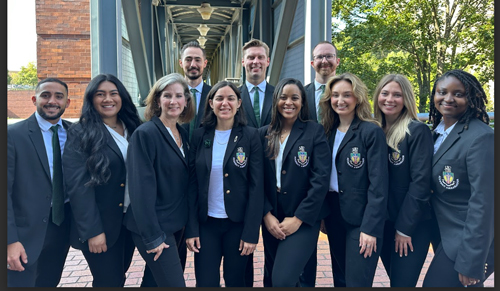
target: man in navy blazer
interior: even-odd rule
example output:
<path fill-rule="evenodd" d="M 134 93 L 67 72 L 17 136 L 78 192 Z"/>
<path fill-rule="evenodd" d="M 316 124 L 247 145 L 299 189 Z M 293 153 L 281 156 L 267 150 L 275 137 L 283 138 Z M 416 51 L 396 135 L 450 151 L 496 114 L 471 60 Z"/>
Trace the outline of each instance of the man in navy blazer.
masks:
<path fill-rule="evenodd" d="M 242 102 L 247 118 L 248 126 L 259 128 L 270 123 L 271 119 L 272 99 L 274 90 L 274 86 L 270 85 L 265 79 L 266 75 L 266 70 L 270 63 L 269 52 L 269 47 L 262 41 L 256 39 L 252 39 L 243 45 L 242 49 L 243 53 L 242 63 L 245 69 L 246 77 L 245 83 L 239 89 L 242 96 Z M 256 99 L 256 95 L 255 90 L 257 90 L 258 98 Z"/>
<path fill-rule="evenodd" d="M 305 86 L 306 93 L 309 110 L 309 115 L 310 119 L 315 121 L 320 122 L 319 109 L 319 102 L 327 82 L 330 78 L 336 76 L 336 69 L 339 64 L 340 60 L 337 55 L 337 48 L 331 41 L 321 41 L 313 49 L 311 64 L 315 71 L 315 77 L 314 81 Z M 300 277 L 300 283 L 302 287 L 315 287 L 317 259 L 317 249 L 315 249 L 303 272 Z M 339 265 L 334 261 L 333 263 L 334 287 L 345 287 L 345 277 Z"/>
<path fill-rule="evenodd" d="M 185 79 L 188 83 L 188 87 L 191 92 L 193 99 L 196 99 L 195 106 L 195 110 L 196 114 L 193 120 L 194 124 L 184 124 L 183 127 L 189 132 L 189 139 L 191 139 L 192 133 L 190 130 L 192 126 L 193 129 L 199 128 L 203 118 L 206 97 L 211 88 L 212 87 L 203 82 L 203 71 L 207 64 L 206 54 L 203 48 L 196 41 L 192 41 L 185 44 L 181 50 L 181 58 L 179 61 L 179 65 L 183 68 Z M 193 90 L 197 91 L 193 95 Z"/>
<path fill-rule="evenodd" d="M 52 126 L 60 125 L 56 128 L 62 155 L 70 123 L 59 118 L 70 103 L 67 84 L 58 79 L 52 77 L 39 82 L 32 98 L 33 103 L 36 107 L 36 112 L 27 119 L 12 125 L 8 126 L 7 137 L 7 169 L 8 190 L 7 198 L 7 287 L 56 287 L 59 283 L 70 244 L 69 240 L 71 211 L 66 194 L 64 192 L 64 217 L 61 222 L 52 220 L 53 172 Z"/>

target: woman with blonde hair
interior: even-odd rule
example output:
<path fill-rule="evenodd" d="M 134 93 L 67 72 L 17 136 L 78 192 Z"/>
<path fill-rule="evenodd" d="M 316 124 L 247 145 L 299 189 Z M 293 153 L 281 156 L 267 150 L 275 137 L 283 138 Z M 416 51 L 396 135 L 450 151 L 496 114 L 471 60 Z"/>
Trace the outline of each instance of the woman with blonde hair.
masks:
<path fill-rule="evenodd" d="M 431 238 L 431 214 L 429 201 L 430 197 L 431 165 L 433 152 L 431 131 L 427 125 L 419 121 L 417 115 L 417 108 L 412 86 L 408 79 L 400 74 L 390 74 L 383 77 L 378 84 L 374 94 L 374 116 L 381 124 L 386 136 L 388 153 L 389 179 L 388 210 L 389 216 L 385 223 L 384 234 L 385 243 L 382 249 L 381 258 L 390 279 L 391 287 L 415 287 L 428 251 Z"/>
<path fill-rule="evenodd" d="M 323 118 L 322 123 L 326 133 L 332 153 L 332 165 L 327 202 L 330 206 L 330 213 L 324 220 L 324 224 L 329 240 L 332 263 L 336 260 L 344 271 L 347 287 L 371 287 L 378 261 L 379 255 L 383 240 L 383 228 L 387 213 L 388 172 L 387 165 L 385 136 L 377 121 L 372 118 L 367 88 L 358 77 L 350 73 L 345 73 L 330 79 L 326 85 L 325 92 L 320 102 L 320 106 Z"/>
<path fill-rule="evenodd" d="M 129 184 L 130 205 L 125 218 L 125 224 L 132 233 L 132 237 L 139 252 L 152 272 L 158 287 L 185 287 L 183 272 L 178 252 L 178 248 L 183 238 L 183 230 L 187 220 L 187 194 L 189 182 L 188 157 L 188 133 L 179 123 L 188 123 L 194 117 L 194 105 L 186 82 L 180 74 L 172 73 L 159 79 L 151 89 L 146 99 L 145 117 L 147 122 L 138 127 L 130 139 L 126 164 Z"/>

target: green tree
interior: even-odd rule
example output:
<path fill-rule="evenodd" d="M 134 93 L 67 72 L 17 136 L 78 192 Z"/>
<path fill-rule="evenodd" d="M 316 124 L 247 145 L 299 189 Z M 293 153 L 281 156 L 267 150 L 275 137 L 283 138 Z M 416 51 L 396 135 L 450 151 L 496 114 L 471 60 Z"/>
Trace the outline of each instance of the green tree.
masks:
<path fill-rule="evenodd" d="M 443 0 L 348 0 L 348 1 L 332 1 L 332 15 L 345 22 L 345 29 L 341 30 L 334 24 L 333 41 L 339 44 L 341 63 L 339 71 L 349 71 L 360 76 L 370 89 L 374 90 L 376 84 L 384 74 L 395 72 L 406 75 L 414 85 L 420 113 L 428 110 L 428 101 L 434 80 L 445 71 L 456 68 L 474 72 L 483 85 L 494 78 L 494 44 L 493 40 L 494 28 L 494 0 L 457 0 L 453 1 Z"/>
<path fill-rule="evenodd" d="M 10 85 L 12 80 L 12 76 L 11 76 L 9 71 L 8 70 L 7 79 L 7 84 Z"/>
<path fill-rule="evenodd" d="M 38 82 L 37 71 L 36 64 L 35 66 L 34 62 L 29 62 L 27 66 L 22 66 L 20 72 L 19 72 L 12 77 L 12 84 L 36 86 Z"/>

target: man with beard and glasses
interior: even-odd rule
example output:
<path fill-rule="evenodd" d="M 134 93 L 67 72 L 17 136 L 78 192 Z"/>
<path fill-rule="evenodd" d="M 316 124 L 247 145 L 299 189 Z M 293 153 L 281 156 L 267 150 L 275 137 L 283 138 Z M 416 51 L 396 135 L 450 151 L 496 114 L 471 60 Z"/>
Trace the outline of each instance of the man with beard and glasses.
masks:
<path fill-rule="evenodd" d="M 318 105 L 324 91 L 325 85 L 329 79 L 336 75 L 336 69 L 340 61 L 337 54 L 337 48 L 331 41 L 321 41 L 313 49 L 311 64 L 315 71 L 315 77 L 314 81 L 307 85 L 305 87 L 309 109 L 309 116 L 311 120 L 321 122 L 321 115 Z M 338 263 L 344 260 L 335 258 L 334 253 L 338 256 L 343 257 L 342 245 L 338 246 L 339 242 L 330 242 L 330 249 L 332 253 L 331 257 L 336 259 L 332 260 L 332 269 L 335 287 L 345 287 L 345 282 L 344 267 Z M 303 272 L 300 277 L 300 285 L 303 287 L 315 287 L 317 259 L 317 249 L 315 249 Z M 332 213 L 327 217 L 340 222 L 340 212 L 336 213 Z M 321 231 L 326 233 L 324 223 L 322 223 Z"/>
<path fill-rule="evenodd" d="M 195 118 L 188 124 L 183 125 L 186 130 L 188 130 L 190 140 L 191 138 L 193 130 L 199 127 L 203 119 L 203 115 L 206 97 L 211 88 L 212 87 L 203 82 L 203 71 L 207 64 L 206 54 L 203 48 L 195 41 L 191 41 L 184 45 L 181 50 L 181 59 L 179 60 L 179 64 L 182 68 L 184 72 L 184 77 L 188 84 L 188 87 L 195 102 Z M 182 249 L 185 253 L 185 248 Z"/>
<path fill-rule="evenodd" d="M 63 188 L 61 157 L 67 137 L 67 130 L 71 123 L 60 118 L 70 103 L 67 84 L 57 78 L 47 78 L 38 83 L 32 100 L 37 111 L 27 119 L 8 126 L 7 139 L 8 150 L 7 155 L 7 176 L 8 182 L 7 205 L 7 287 L 56 287 L 59 283 L 70 244 L 69 240 L 71 212 L 68 198 Z"/>

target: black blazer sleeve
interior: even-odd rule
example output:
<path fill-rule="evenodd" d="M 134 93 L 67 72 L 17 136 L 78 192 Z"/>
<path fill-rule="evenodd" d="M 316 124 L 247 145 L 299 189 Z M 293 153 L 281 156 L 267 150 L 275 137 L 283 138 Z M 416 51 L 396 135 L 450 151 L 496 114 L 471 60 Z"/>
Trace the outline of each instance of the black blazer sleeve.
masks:
<path fill-rule="evenodd" d="M 399 212 L 395 222 L 395 228 L 406 235 L 412 236 L 414 230 L 417 224 L 421 219 L 427 207 L 430 197 L 430 188 L 432 168 L 433 145 L 431 132 L 429 128 L 426 124 L 417 121 L 410 123 L 410 134 L 406 134 L 407 144 L 407 155 L 409 166 L 408 165 L 409 173 L 404 173 L 409 175 L 409 182 L 407 186 L 407 191 L 402 203 L 399 208 Z M 390 181 L 390 183 L 397 183 L 397 181 Z"/>
<path fill-rule="evenodd" d="M 268 160 L 267 159 L 267 141 L 266 137 L 269 124 L 258 129 L 260 140 L 262 144 L 264 161 Z M 264 216 L 269 212 L 273 210 L 273 205 L 267 195 L 264 195 L 263 208 L 263 215 L 261 216 Z M 273 174 L 269 172 L 269 167 L 264 167 L 264 176 L 268 176 Z"/>
<path fill-rule="evenodd" d="M 100 212 L 96 200 L 95 187 L 84 186 L 90 179 L 90 174 L 86 168 L 86 161 L 88 155 L 78 150 L 81 140 L 81 124 L 74 124 L 75 129 L 74 134 L 68 134 L 67 141 L 65 145 L 62 161 L 66 190 L 70 199 L 70 203 L 80 239 L 83 242 L 104 232 L 104 228 Z"/>
<path fill-rule="evenodd" d="M 196 171 L 196 153 L 200 146 L 205 146 L 204 144 L 201 144 L 204 131 L 204 127 L 199 129 L 196 129 L 193 133 L 192 139 L 190 143 L 189 156 L 189 172 L 188 203 L 188 217 L 187 224 L 185 230 L 185 237 L 190 238 L 199 237 L 199 227 L 198 214 L 199 210 L 198 203 L 198 181 Z M 208 142 L 206 146 L 211 146 Z"/>

